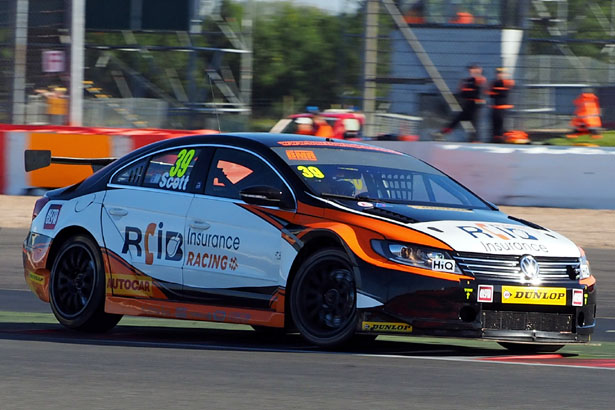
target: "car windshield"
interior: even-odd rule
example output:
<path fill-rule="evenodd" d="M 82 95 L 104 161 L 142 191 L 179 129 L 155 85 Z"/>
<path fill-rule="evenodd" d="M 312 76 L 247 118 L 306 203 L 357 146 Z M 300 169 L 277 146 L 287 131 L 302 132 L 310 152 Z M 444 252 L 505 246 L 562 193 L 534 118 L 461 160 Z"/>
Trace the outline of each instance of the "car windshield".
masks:
<path fill-rule="evenodd" d="M 490 209 L 486 203 L 459 184 L 436 169 L 413 157 L 387 149 L 365 145 L 356 145 L 343 142 L 281 141 L 280 146 L 272 148 L 293 170 L 301 178 L 305 181 L 313 193 L 326 198 L 432 206 Z"/>

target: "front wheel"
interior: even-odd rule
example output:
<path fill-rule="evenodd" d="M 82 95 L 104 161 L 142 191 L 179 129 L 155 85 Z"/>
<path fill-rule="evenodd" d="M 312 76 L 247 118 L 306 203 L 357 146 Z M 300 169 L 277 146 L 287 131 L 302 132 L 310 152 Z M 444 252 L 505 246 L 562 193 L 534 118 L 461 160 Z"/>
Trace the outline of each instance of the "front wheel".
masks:
<path fill-rule="evenodd" d="M 303 337 L 310 342 L 319 346 L 328 348 L 338 346 L 350 340 L 355 333 L 358 316 L 356 306 L 356 285 L 351 263 L 347 255 L 339 249 L 325 249 L 310 256 L 302 263 L 291 286 L 290 307 L 292 317 L 297 328 Z"/>
<path fill-rule="evenodd" d="M 51 308 L 58 321 L 64 326 L 72 329 L 95 332 L 102 332 L 112 328 L 121 320 L 121 315 L 109 314 L 104 311 L 105 289 L 105 278 L 102 260 L 99 249 L 94 241 L 86 236 L 78 235 L 68 239 L 60 248 L 54 261 L 51 272 L 50 291 Z"/>

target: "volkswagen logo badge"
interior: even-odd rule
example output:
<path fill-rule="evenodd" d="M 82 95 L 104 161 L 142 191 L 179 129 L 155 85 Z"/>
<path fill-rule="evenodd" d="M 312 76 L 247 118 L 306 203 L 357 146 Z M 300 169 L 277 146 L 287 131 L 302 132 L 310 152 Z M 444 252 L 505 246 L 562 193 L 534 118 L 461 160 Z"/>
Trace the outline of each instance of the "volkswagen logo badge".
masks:
<path fill-rule="evenodd" d="M 529 255 L 525 255 L 521 257 L 519 264 L 520 266 L 522 279 L 529 281 L 534 281 L 539 278 L 540 270 L 539 264 L 533 256 Z"/>

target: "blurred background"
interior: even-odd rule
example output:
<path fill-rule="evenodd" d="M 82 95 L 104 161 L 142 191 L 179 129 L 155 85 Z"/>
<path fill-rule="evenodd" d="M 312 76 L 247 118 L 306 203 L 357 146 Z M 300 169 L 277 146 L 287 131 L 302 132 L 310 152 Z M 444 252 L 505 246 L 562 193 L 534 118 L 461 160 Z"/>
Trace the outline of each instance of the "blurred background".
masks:
<path fill-rule="evenodd" d="M 525 131 L 536 141 L 565 136 L 575 128 L 570 124 L 578 107 L 574 102 L 581 93 L 591 93 L 599 99 L 602 138 L 595 144 L 611 145 L 608 129 L 615 128 L 615 0 L 313 0 L 287 1 L 219 0 L 0 0 L 0 124 L 60 124 L 138 128 L 211 129 L 268 131 L 282 118 L 311 111 L 360 112 L 362 137 L 410 135 L 429 140 L 459 109 L 459 83 L 470 64 L 480 65 L 488 82 L 495 80 L 495 70 L 503 66 L 515 84 L 508 97 L 513 108 L 506 114 L 506 128 Z M 478 124 L 479 140 L 489 141 L 490 128 L 489 109 L 481 109 Z M 454 130 L 448 140 L 466 140 L 467 127 Z"/>

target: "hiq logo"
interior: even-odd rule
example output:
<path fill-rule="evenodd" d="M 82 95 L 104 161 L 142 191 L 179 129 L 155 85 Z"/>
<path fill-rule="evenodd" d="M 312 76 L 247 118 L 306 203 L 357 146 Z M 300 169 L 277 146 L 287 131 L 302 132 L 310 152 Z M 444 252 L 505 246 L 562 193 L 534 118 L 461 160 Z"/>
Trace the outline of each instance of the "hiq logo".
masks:
<path fill-rule="evenodd" d="M 158 225 L 151 223 L 146 226 L 145 233 L 138 227 L 127 226 L 124 233 L 124 242 L 122 252 L 124 254 L 128 253 L 132 245 L 136 253 L 137 257 L 141 257 L 144 249 L 145 257 L 145 263 L 149 265 L 153 264 L 154 258 L 159 260 L 162 259 L 172 261 L 181 261 L 183 258 L 183 235 L 178 232 L 163 230 L 164 225 L 162 221 Z"/>

